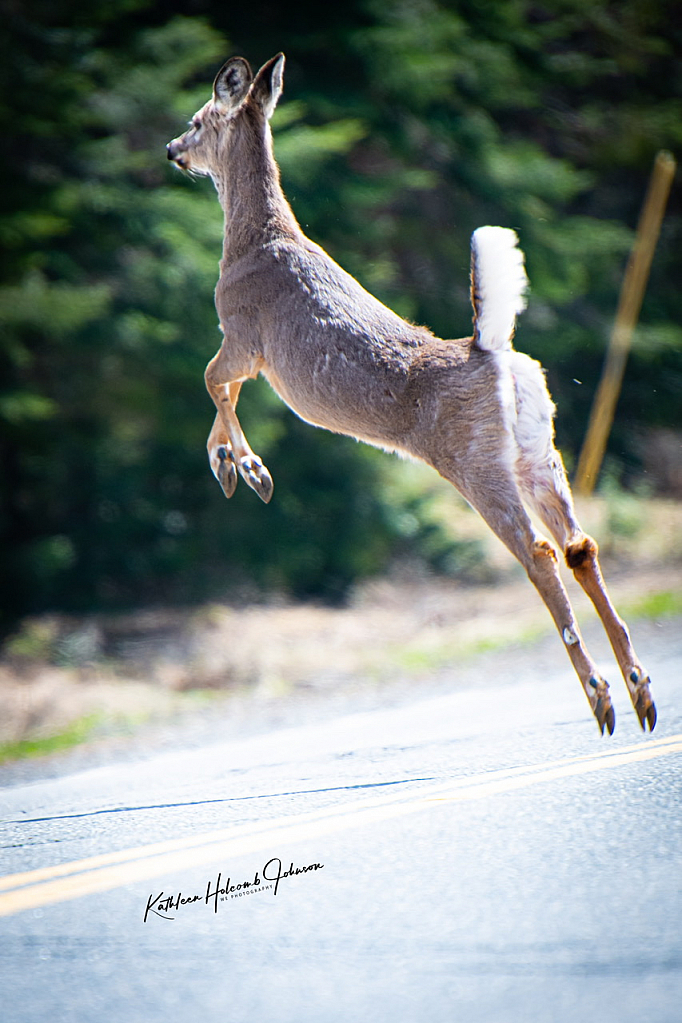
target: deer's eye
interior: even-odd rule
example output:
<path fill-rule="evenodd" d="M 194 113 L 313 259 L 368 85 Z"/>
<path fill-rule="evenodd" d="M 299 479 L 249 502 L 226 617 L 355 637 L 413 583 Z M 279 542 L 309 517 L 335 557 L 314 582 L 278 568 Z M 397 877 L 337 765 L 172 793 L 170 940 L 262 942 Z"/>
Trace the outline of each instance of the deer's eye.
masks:
<path fill-rule="evenodd" d="M 199 131 L 202 127 L 202 121 L 199 119 L 194 119 L 192 122 L 192 126 L 195 130 Z"/>

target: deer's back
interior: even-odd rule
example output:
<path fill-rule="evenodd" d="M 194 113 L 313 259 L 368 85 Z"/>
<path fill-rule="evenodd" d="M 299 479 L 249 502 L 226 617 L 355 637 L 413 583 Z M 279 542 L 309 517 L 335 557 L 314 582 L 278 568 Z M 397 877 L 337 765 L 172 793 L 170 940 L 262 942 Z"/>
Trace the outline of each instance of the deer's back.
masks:
<path fill-rule="evenodd" d="M 407 322 L 377 300 L 315 244 L 304 237 L 299 241 L 287 239 L 273 242 L 232 265 L 225 265 L 216 293 L 218 311 L 228 344 L 245 346 L 275 390 L 295 412 L 311 423 L 387 447 L 406 448 L 406 439 L 427 412 L 432 390 L 441 390 L 435 378 L 465 376 L 472 351 L 471 339 L 443 342 L 426 329 Z M 457 379 L 449 387 L 456 401 Z"/>

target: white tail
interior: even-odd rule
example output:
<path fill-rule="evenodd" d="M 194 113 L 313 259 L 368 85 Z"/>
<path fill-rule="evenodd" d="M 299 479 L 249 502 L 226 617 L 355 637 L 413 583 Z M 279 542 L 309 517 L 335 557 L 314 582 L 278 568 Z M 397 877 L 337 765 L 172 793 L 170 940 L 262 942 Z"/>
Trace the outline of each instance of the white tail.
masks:
<path fill-rule="evenodd" d="M 493 351 L 510 347 L 515 328 L 516 318 L 526 307 L 526 294 L 528 279 L 525 271 L 523 253 L 518 247 L 518 238 L 513 230 L 501 227 L 485 226 L 477 229 L 472 236 L 471 251 L 472 303 L 474 310 L 474 338 L 477 346 L 484 350 Z"/>
<path fill-rule="evenodd" d="M 531 507 L 551 534 L 603 621 L 642 727 L 653 728 L 657 719 L 647 677 L 603 585 L 595 543 L 579 527 L 561 458 L 553 444 L 553 408 L 539 364 L 510 348 L 517 314 L 525 307 L 526 274 L 514 231 L 496 227 L 481 227 L 472 238 L 472 295 L 475 336 L 445 341 L 397 316 L 369 294 L 302 231 L 281 190 L 268 121 L 281 94 L 284 58 L 280 53 L 254 76 L 247 61 L 234 57 L 217 73 L 212 98 L 194 115 L 189 130 L 167 145 L 168 156 L 179 168 L 213 178 L 225 216 L 225 238 L 215 301 L 224 338 L 218 353 L 207 365 L 205 381 L 217 412 L 207 445 L 212 470 L 228 498 L 237 486 L 238 474 L 267 502 L 274 492 L 271 475 L 249 446 L 235 412 L 242 382 L 262 373 L 286 403 L 310 423 L 424 460 L 457 488 L 519 560 L 548 607 L 601 730 L 613 731 L 615 718 L 608 687 L 584 645 L 575 616 L 558 573 L 556 550 L 535 532 L 523 503 Z"/>

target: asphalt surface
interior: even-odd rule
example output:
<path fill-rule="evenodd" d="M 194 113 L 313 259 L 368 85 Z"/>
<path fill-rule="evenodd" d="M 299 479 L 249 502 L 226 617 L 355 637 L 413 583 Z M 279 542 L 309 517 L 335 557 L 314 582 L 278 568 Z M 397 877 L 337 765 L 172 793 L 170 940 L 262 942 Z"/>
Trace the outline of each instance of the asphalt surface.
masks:
<path fill-rule="evenodd" d="M 44 1021 L 298 1023 L 455 1021 L 501 1023 L 592 1020 L 619 1023 L 679 1023 L 682 1016 L 682 632 L 679 622 L 650 626 L 637 640 L 652 675 L 660 720 L 654 735 L 642 734 L 622 684 L 610 673 L 618 718 L 616 735 L 602 738 L 568 664 L 551 645 L 523 655 L 523 671 L 514 652 L 484 658 L 412 698 L 402 690 L 354 713 L 351 707 L 273 726 L 240 727 L 215 718 L 208 742 L 89 767 L 69 760 L 7 773 L 0 797 L 0 1014 L 6 1023 Z"/>

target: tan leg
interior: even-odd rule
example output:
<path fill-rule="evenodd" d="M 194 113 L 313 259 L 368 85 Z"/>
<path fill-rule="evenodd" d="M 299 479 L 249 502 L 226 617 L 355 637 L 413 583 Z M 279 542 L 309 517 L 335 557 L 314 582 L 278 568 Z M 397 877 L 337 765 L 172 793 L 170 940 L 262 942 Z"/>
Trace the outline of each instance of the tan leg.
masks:
<path fill-rule="evenodd" d="M 226 497 L 230 498 L 235 491 L 238 477 L 233 454 L 229 439 L 223 426 L 220 415 L 216 413 L 215 420 L 207 441 L 207 449 L 211 468 Z"/>
<path fill-rule="evenodd" d="M 565 557 L 577 580 L 591 600 L 601 619 L 622 672 L 635 710 L 643 730 L 648 722 L 650 732 L 654 729 L 657 718 L 656 709 L 650 691 L 650 679 L 636 656 L 626 624 L 618 615 L 609 597 L 602 576 L 598 559 L 598 550 L 596 542 L 584 533 L 572 539 L 565 547 Z"/>
<path fill-rule="evenodd" d="M 270 500 L 273 492 L 273 482 L 269 472 L 260 459 L 250 448 L 237 417 L 235 409 L 241 387 L 242 381 L 216 382 L 220 377 L 221 351 L 208 365 L 205 375 L 207 389 L 217 409 L 217 415 L 208 442 L 209 459 L 213 471 L 227 497 L 231 496 L 236 486 L 236 469 L 245 481 L 267 504 Z"/>
<path fill-rule="evenodd" d="M 521 563 L 546 605 L 555 623 L 602 733 L 606 727 L 611 735 L 615 727 L 615 713 L 611 703 L 608 684 L 599 673 L 584 644 L 575 615 L 559 575 L 556 553 L 549 543 L 536 535 L 529 518 L 522 504 L 515 482 L 509 478 L 505 482 L 487 486 L 484 491 L 474 493 L 463 491 L 464 495 Z"/>
<path fill-rule="evenodd" d="M 650 680 L 635 654 L 626 625 L 617 613 L 610 599 L 601 573 L 596 542 L 582 531 L 576 518 L 573 503 L 560 456 L 555 451 L 551 463 L 543 469 L 535 465 L 530 473 L 527 466 L 522 479 L 527 499 L 562 549 L 567 564 L 572 570 L 576 579 L 591 600 L 602 622 L 622 673 L 641 726 L 645 730 L 647 722 L 651 732 L 656 724 L 656 711 L 649 688 Z"/>

